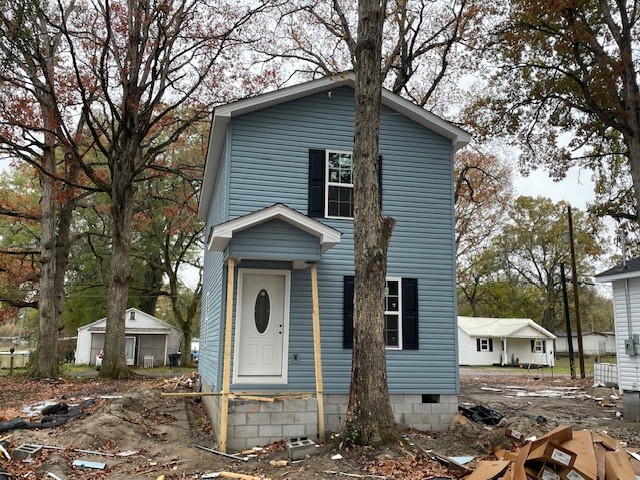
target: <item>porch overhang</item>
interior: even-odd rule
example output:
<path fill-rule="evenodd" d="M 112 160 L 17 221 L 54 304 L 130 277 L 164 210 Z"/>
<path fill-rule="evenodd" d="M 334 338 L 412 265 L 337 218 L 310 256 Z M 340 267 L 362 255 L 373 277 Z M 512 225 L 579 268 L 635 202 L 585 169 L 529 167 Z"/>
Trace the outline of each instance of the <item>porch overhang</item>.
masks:
<path fill-rule="evenodd" d="M 208 244 L 209 249 L 215 251 L 225 251 L 228 247 L 234 236 L 243 231 L 251 229 L 271 221 L 281 221 L 318 239 L 320 249 L 320 253 L 324 253 L 332 247 L 340 243 L 341 232 L 299 212 L 281 203 L 277 203 L 271 206 L 231 220 L 213 227 Z M 285 257 L 280 260 L 291 260 Z M 311 262 L 318 259 L 310 258 Z"/>

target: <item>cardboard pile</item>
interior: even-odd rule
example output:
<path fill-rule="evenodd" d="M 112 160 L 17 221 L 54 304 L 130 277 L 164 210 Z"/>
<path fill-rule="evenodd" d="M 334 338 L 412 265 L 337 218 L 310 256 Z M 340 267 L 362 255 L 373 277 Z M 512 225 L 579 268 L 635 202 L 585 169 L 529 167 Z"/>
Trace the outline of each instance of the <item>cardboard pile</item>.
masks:
<path fill-rule="evenodd" d="M 489 480 L 493 479 L 508 480 L 636 480 L 636 471 L 640 472 L 640 462 L 623 449 L 618 441 L 605 433 L 593 433 L 587 430 L 574 431 L 568 425 L 562 425 L 541 437 L 527 442 L 522 441 L 523 435 L 508 429 L 504 433 L 520 446 L 511 452 L 498 447 L 494 452 L 498 461 L 480 461 L 473 473 L 466 478 L 470 480 Z"/>

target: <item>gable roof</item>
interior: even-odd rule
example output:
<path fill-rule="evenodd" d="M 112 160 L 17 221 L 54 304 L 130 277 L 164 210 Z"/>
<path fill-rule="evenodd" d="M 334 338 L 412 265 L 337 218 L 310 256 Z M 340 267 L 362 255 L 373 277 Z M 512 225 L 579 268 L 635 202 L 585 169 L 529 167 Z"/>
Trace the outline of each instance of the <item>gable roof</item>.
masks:
<path fill-rule="evenodd" d="M 297 211 L 281 203 L 276 204 L 212 227 L 211 232 L 211 237 L 208 243 L 210 249 L 218 251 L 225 250 L 234 233 L 250 228 L 262 223 L 276 219 L 283 221 L 318 238 L 320 243 L 322 253 L 340 242 L 341 235 L 339 231 Z"/>
<path fill-rule="evenodd" d="M 213 115 L 202 186 L 199 202 L 198 214 L 200 218 L 206 219 L 219 167 L 228 125 L 231 118 L 319 93 L 343 86 L 348 86 L 355 89 L 355 72 L 350 71 L 336 74 L 227 104 L 215 108 Z M 471 135 L 467 132 L 436 115 L 388 90 L 383 87 L 382 92 L 382 104 L 394 110 L 421 125 L 451 140 L 455 151 L 467 144 L 471 139 Z"/>
<path fill-rule="evenodd" d="M 626 261 L 626 265 L 618 265 L 596 275 L 594 280 L 598 283 L 612 282 L 613 281 L 626 279 L 640 276 L 640 256 Z"/>
<path fill-rule="evenodd" d="M 152 315 L 146 313 L 136 308 L 128 308 L 125 312 L 125 328 L 131 330 L 131 325 L 127 325 L 127 322 L 130 321 L 130 312 L 136 312 L 136 316 L 141 315 L 146 317 L 159 326 L 157 329 L 170 330 L 178 330 L 172 326 Z M 86 330 L 90 330 L 94 329 L 102 324 L 106 324 L 106 316 L 100 319 L 85 325 L 81 327 L 77 328 L 77 331 Z M 138 328 L 135 330 L 146 330 Z"/>
<path fill-rule="evenodd" d="M 458 327 L 472 337 L 493 337 L 522 338 L 538 338 L 539 334 L 551 339 L 556 339 L 557 337 L 529 318 L 500 318 L 470 317 L 458 316 Z M 525 331 L 532 328 L 536 331 L 536 335 L 532 336 Z"/>

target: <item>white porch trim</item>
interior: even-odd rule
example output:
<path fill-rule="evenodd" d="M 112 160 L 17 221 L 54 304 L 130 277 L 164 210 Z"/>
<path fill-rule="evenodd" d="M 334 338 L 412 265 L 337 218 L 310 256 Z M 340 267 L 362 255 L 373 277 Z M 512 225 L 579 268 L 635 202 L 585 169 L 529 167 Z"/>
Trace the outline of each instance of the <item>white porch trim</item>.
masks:
<path fill-rule="evenodd" d="M 319 238 L 322 252 L 326 251 L 340 242 L 341 233 L 334 229 L 312 218 L 298 212 L 280 203 L 265 208 L 213 227 L 208 248 L 215 251 L 224 251 L 235 233 L 274 219 L 279 219 L 314 236 Z"/>

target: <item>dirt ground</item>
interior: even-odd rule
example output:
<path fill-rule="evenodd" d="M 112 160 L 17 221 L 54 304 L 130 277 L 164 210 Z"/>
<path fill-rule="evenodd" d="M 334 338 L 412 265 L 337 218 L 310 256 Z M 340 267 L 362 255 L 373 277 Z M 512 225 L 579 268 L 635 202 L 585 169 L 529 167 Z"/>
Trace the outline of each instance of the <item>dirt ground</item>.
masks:
<path fill-rule="evenodd" d="M 283 443 L 275 444 L 255 453 L 246 463 L 197 449 L 195 444 L 214 448 L 210 425 L 200 403 L 192 398 L 161 397 L 162 392 L 191 391 L 174 377 L 165 379 L 138 377 L 133 380 L 116 382 L 93 379 L 28 380 L 23 377 L 0 377 L 0 415 L 8 419 L 18 416 L 28 419 L 24 410 L 37 412 L 42 402 L 78 404 L 87 398 L 96 399 L 83 416 L 70 420 L 62 426 L 35 430 L 19 429 L 0 434 L 7 437 L 9 454 L 21 444 L 47 445 L 35 459 L 25 462 L 1 458 L 0 463 L 12 478 L 109 479 L 156 479 L 163 475 L 167 479 L 196 479 L 207 473 L 228 471 L 280 479 L 345 479 L 338 472 L 370 476 L 366 478 L 428 479 L 463 478 L 464 472 L 447 469 L 439 463 L 425 458 L 415 445 L 448 456 L 472 456 L 477 459 L 490 458 L 492 447 L 499 444 L 512 447 L 501 427 L 508 426 L 527 435 L 540 435 L 562 423 L 570 424 L 575 429 L 605 430 L 631 447 L 640 447 L 640 432 L 637 424 L 616 417 L 622 406 L 618 393 L 610 388 L 592 387 L 592 380 L 573 381 L 565 377 L 537 376 L 533 374 L 499 375 L 476 371 L 462 371 L 460 405 L 467 406 L 483 405 L 505 416 L 497 428 L 474 422 L 441 433 L 405 431 L 406 444 L 376 450 L 364 448 L 339 452 L 334 446 L 324 446 L 318 449 L 318 455 L 296 463 L 279 466 L 273 463 L 287 459 Z M 72 466 L 74 459 L 107 464 L 104 470 Z M 331 459 L 340 452 L 342 459 Z M 96 453 L 77 452 L 87 449 Z M 31 421 L 40 420 L 37 414 Z"/>

